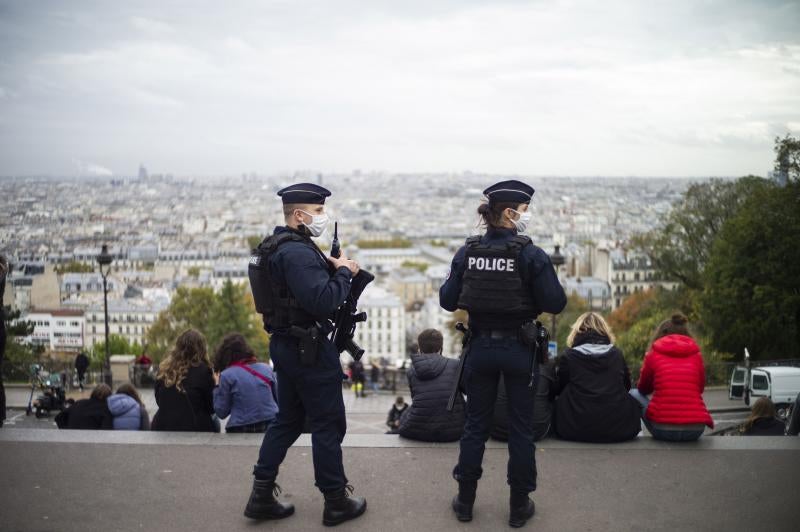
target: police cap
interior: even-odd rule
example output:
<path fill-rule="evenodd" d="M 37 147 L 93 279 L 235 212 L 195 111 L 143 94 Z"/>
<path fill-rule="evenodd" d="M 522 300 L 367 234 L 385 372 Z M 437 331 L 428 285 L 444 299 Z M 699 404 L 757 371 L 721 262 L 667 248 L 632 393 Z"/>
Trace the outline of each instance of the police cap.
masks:
<path fill-rule="evenodd" d="M 530 203 L 535 190 L 526 184 L 516 180 L 509 180 L 499 182 L 489 187 L 483 191 L 484 195 L 488 198 L 490 204 L 503 203 Z"/>
<path fill-rule="evenodd" d="M 325 204 L 325 198 L 331 195 L 330 191 L 320 186 L 309 183 L 298 183 L 281 189 L 277 193 L 282 199 L 282 204 Z"/>

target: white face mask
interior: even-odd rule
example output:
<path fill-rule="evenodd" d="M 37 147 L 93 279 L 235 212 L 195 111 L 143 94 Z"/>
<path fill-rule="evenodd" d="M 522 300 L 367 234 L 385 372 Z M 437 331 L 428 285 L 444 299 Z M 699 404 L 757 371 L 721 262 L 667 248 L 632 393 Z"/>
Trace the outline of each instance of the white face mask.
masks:
<path fill-rule="evenodd" d="M 519 212 L 515 210 L 509 209 L 513 212 L 519 215 L 519 219 L 515 220 L 513 218 L 509 218 L 515 226 L 518 233 L 524 233 L 527 228 L 532 216 L 532 213 L 527 211 L 523 212 Z"/>
<path fill-rule="evenodd" d="M 304 224 L 308 229 L 312 237 L 318 237 L 323 234 L 329 222 L 329 218 L 327 214 L 314 215 L 305 211 L 298 209 L 301 212 L 313 218 L 310 224 Z"/>

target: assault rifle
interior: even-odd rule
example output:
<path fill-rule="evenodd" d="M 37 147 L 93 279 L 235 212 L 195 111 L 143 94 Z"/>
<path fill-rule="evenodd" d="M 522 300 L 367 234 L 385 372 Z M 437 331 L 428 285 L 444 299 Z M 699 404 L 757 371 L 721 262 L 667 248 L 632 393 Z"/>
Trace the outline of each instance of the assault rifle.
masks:
<path fill-rule="evenodd" d="M 453 389 L 449 398 L 448 403 L 446 408 L 448 412 L 452 412 L 458 395 L 460 393 L 461 383 L 463 376 L 465 361 L 469 353 L 471 334 L 471 332 L 463 323 L 459 322 L 454 327 L 463 334 L 462 345 L 462 352 L 458 362 L 457 373 L 457 378 Z"/>
<path fill-rule="evenodd" d="M 358 300 L 368 284 L 374 280 L 374 275 L 365 270 L 360 269 L 351 282 L 350 291 L 346 299 L 336 312 L 334 322 L 334 330 L 332 340 L 339 352 L 347 351 L 356 362 L 363 356 L 364 350 L 353 339 L 357 323 L 367 321 L 367 316 L 365 312 L 357 313 Z M 338 259 L 341 255 L 341 251 L 338 236 L 338 221 L 334 229 L 334 234 L 331 244 L 331 256 Z"/>

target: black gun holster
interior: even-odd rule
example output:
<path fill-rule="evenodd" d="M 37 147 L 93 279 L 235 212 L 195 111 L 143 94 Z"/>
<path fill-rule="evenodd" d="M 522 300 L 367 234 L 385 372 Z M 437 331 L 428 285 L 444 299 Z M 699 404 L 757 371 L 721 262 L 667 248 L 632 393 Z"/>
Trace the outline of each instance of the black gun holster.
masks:
<path fill-rule="evenodd" d="M 298 352 L 301 365 L 306 366 L 314 366 L 318 360 L 321 337 L 320 331 L 317 326 L 312 326 L 307 329 L 297 326 L 291 326 L 289 333 L 293 337 L 298 339 Z"/>

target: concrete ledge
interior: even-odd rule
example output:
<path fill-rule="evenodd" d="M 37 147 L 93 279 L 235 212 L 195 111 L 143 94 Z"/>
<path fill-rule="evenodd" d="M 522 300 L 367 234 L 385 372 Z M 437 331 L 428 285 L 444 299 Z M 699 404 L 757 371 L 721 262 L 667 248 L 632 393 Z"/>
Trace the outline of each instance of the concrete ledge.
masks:
<path fill-rule="evenodd" d="M 251 447 L 260 445 L 263 436 L 259 434 L 228 434 L 165 432 L 107 431 L 31 429 L 1 429 L 0 442 L 75 443 L 122 445 L 137 445 L 240 446 Z M 671 443 L 656 440 L 646 435 L 632 441 L 612 444 L 570 442 L 551 438 L 537 443 L 537 448 L 544 450 L 572 449 L 577 450 L 652 450 L 733 451 L 741 450 L 756 451 L 800 451 L 800 437 L 745 437 L 705 436 L 696 442 L 682 443 Z M 458 448 L 458 442 L 444 443 L 423 442 L 405 439 L 396 435 L 350 434 L 345 437 L 342 447 L 355 448 Z M 302 434 L 293 447 L 304 448 L 312 447 L 310 434 Z M 506 443 L 489 439 L 486 449 L 506 449 Z"/>

